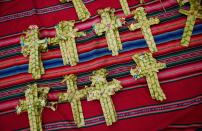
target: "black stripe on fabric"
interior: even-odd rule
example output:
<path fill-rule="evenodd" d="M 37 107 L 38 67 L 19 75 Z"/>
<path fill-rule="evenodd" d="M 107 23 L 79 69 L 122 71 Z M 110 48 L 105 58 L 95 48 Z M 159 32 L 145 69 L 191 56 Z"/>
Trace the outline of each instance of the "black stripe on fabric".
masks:
<path fill-rule="evenodd" d="M 153 115 L 162 114 L 170 112 L 173 112 L 181 110 L 187 109 L 191 107 L 195 107 L 199 105 L 201 105 L 202 102 L 199 103 L 194 105 L 187 106 L 189 107 L 184 107 L 179 109 L 175 109 L 168 111 L 162 111 L 150 113 L 137 116 L 134 116 L 130 117 L 130 116 L 123 118 L 122 119 L 118 118 L 119 121 L 122 120 L 128 119 L 141 117 L 146 116 Z M 158 106 L 168 104 L 186 101 L 186 100 L 190 100 L 195 98 L 200 97 L 202 96 L 202 94 L 189 98 L 184 99 L 171 102 L 169 102 L 161 104 L 154 104 L 147 106 L 141 106 L 137 108 L 133 108 L 125 110 L 119 111 L 117 111 L 117 115 L 120 112 L 124 112 L 136 109 L 139 109 L 147 107 Z M 58 121 L 56 122 L 51 122 L 46 125 L 45 123 L 44 125 L 42 126 L 46 128 L 43 128 L 49 131 L 52 131 L 64 129 L 68 130 L 72 129 L 79 129 L 77 128 L 76 127 L 74 128 L 67 128 L 63 127 L 65 128 L 53 129 L 48 129 L 45 127 L 49 127 L 53 126 L 49 124 L 52 124 L 62 122 L 71 122 L 71 123 L 74 121 Z M 96 124 L 83 127 L 79 128 L 80 129 L 84 128 L 88 128 L 89 127 L 98 125 L 105 124 L 105 121 L 101 122 L 100 122 Z M 86 120 L 94 118 L 101 117 L 103 118 L 103 115 L 100 115 L 96 116 L 84 119 Z M 18 130 L 18 131 L 30 128 L 28 126 L 27 128 L 23 128 Z"/>
<path fill-rule="evenodd" d="M 161 23 L 167 22 L 168 20 L 175 19 L 184 15 L 181 14 L 179 13 L 177 14 L 176 15 L 176 16 L 167 17 L 167 18 L 160 19 Z M 169 8 L 165 9 L 167 10 L 167 13 L 172 12 L 179 9 L 179 7 L 180 6 L 177 5 L 173 6 Z M 0 37 L 0 39 L 3 39 L 5 37 L 11 37 L 17 35 L 22 35 L 22 32 L 15 32 L 15 33 L 4 35 L 4 37 Z M 150 17 L 151 17 L 164 13 L 164 11 L 155 11 L 157 12 L 148 13 L 147 16 Z M 54 26 L 42 26 L 44 27 L 40 27 L 40 33 L 43 30 L 49 30 L 54 29 Z M 129 31 L 126 27 L 123 27 L 119 28 L 119 30 L 120 32 Z M 129 18 L 127 18 L 126 21 L 130 23 L 134 22 L 135 20 L 134 21 L 133 17 Z M 93 32 L 93 27 L 90 28 L 82 31 L 85 31 L 86 33 L 91 32 Z M 94 37 L 99 38 L 104 36 L 99 36 L 95 35 Z M 80 41 L 76 40 L 76 43 L 79 43 L 77 44 L 82 43 Z M 92 18 L 94 18 L 99 15 L 94 15 L 96 16 L 92 16 Z M 83 42 L 89 41 L 88 39 Z M 80 21 L 76 21 L 77 23 Z M 121 9 L 120 7 L 118 10 Z"/>
<path fill-rule="evenodd" d="M 3 92 L 7 92 L 9 90 L 13 90 L 19 88 L 25 88 L 26 90 L 26 85 L 28 84 L 32 84 L 37 82 L 40 86 L 40 84 L 50 83 L 54 83 L 60 81 L 62 81 L 63 77 L 59 77 L 59 78 L 48 80 L 38 80 L 31 82 L 29 82 L 17 85 L 12 87 L 12 89 L 11 88 L 5 89 L 1 89 L 0 91 Z M 183 65 L 192 62 L 200 61 L 202 58 L 202 57 L 192 59 L 188 59 L 188 62 L 187 60 L 182 62 L 178 61 L 177 63 L 173 63 L 167 64 L 167 68 L 171 68 L 177 65 Z M 114 78 L 122 78 L 128 76 L 130 76 L 130 72 L 128 71 L 129 72 L 125 72 L 117 74 L 112 75 L 107 77 L 108 80 L 110 80 Z M 133 65 L 135 68 L 135 64 L 133 61 L 128 63 L 123 63 L 119 65 L 113 65 L 105 68 L 108 70 L 112 70 L 121 67 L 126 64 L 127 64 L 127 66 Z M 67 88 L 65 84 L 63 86 L 57 87 L 52 87 L 50 91 L 50 92 L 59 91 L 65 91 Z M 22 92 L 15 96 L 18 96 L 16 97 L 9 96 L 6 98 L 1 99 L 1 101 L 4 101 L 18 98 L 22 98 L 24 94 L 23 92 Z M 195 47 L 192 49 L 188 49 L 184 51 L 181 51 L 181 53 L 178 52 L 178 55 L 188 53 L 185 51 L 190 51 L 194 52 L 196 50 L 200 48 Z M 78 87 L 81 87 L 85 85 L 89 86 L 91 82 L 88 79 L 88 81 L 80 83 L 78 81 Z M 85 76 L 89 77 L 90 76 L 92 72 L 85 72 L 87 73 L 80 74 L 78 75 L 78 79 Z M 162 58 L 167 58 L 164 54 L 164 57 L 156 58 L 159 60 L 164 59 Z M 173 53 L 172 53 L 168 55 L 173 55 Z M 198 46 L 201 47 L 202 47 L 202 46 Z"/>

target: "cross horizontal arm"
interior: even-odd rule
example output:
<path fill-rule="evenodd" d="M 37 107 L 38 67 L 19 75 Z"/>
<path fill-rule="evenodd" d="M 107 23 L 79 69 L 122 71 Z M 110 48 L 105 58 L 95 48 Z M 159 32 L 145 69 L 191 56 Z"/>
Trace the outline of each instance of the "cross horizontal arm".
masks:
<path fill-rule="evenodd" d="M 95 87 L 88 87 L 92 89 L 88 91 L 87 101 L 88 99 L 88 101 L 95 100 L 99 100 L 102 96 L 101 91 L 99 89 L 95 89 Z"/>
<path fill-rule="evenodd" d="M 86 36 L 86 33 L 84 32 L 77 32 L 76 35 L 76 37 Z"/>
<path fill-rule="evenodd" d="M 132 69 L 131 68 L 130 73 L 135 79 L 139 79 L 139 78 L 143 77 L 143 76 L 139 70 L 137 69 L 139 68 L 134 68 L 136 69 Z"/>
<path fill-rule="evenodd" d="M 202 19 L 202 11 L 200 12 L 196 15 L 196 18 Z"/>
<path fill-rule="evenodd" d="M 125 19 L 120 20 L 122 19 L 118 18 L 120 17 L 114 16 L 115 22 L 115 26 L 117 29 L 117 31 L 119 27 L 121 27 L 124 22 L 124 21 L 121 20 L 123 20 Z"/>
<path fill-rule="evenodd" d="M 106 28 L 104 24 L 100 23 L 96 23 L 94 26 L 95 33 L 99 36 L 101 36 L 106 30 Z"/>
<path fill-rule="evenodd" d="M 28 107 L 27 102 L 26 100 L 20 100 L 18 106 L 17 105 L 16 110 L 17 114 L 20 114 L 22 112 L 27 111 Z"/>
<path fill-rule="evenodd" d="M 110 83 L 109 81 L 108 88 L 109 88 L 113 90 L 114 92 L 118 91 L 122 88 L 123 88 L 120 81 L 119 81 L 115 79 L 113 79 Z"/>
<path fill-rule="evenodd" d="M 164 63 L 158 62 L 156 66 L 157 69 L 160 70 L 166 68 L 166 64 Z"/>
<path fill-rule="evenodd" d="M 49 40 L 49 44 L 55 46 L 53 45 L 58 45 L 59 39 L 56 37 L 51 38 Z"/>
<path fill-rule="evenodd" d="M 149 24 L 152 25 L 157 24 L 161 21 L 157 18 L 149 18 Z"/>
<path fill-rule="evenodd" d="M 185 15 L 191 15 L 190 11 L 185 10 L 183 9 L 179 9 L 179 12 Z"/>
<path fill-rule="evenodd" d="M 141 28 L 141 24 L 139 23 L 134 23 L 130 25 L 129 28 L 130 31 L 135 31 L 133 30 L 140 29 Z"/>

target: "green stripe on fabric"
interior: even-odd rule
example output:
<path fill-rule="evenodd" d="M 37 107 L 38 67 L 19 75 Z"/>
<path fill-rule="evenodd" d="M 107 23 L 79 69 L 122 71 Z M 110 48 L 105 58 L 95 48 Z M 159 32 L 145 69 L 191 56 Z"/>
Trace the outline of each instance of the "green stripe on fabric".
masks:
<path fill-rule="evenodd" d="M 100 38 L 104 37 L 104 33 L 102 36 L 99 36 L 95 35 L 96 34 L 92 32 L 94 32 L 92 27 L 91 29 L 83 30 L 88 34 L 95 34 L 92 36 L 88 37 L 90 38 L 81 39 L 83 40 L 79 39 L 79 41 L 77 38 L 76 42 L 77 44 L 81 44 L 91 40 L 93 39 Z M 165 22 L 166 20 L 166 22 L 170 20 L 178 18 L 182 16 L 181 14 L 176 14 L 176 16 L 174 16 L 166 18 L 160 19 L 161 22 Z M 12 49 L 10 48 L 20 48 L 20 44 L 15 44 L 13 45 L 1 48 L 0 47 L 0 51 Z M 3 56 L 0 57 L 0 59 L 4 59 L 10 57 L 16 56 L 17 55 L 21 55 L 21 53 L 19 52 L 15 52 L 15 53 Z M 150 14 L 148 14 L 148 17 L 153 17 L 160 14 L 165 13 L 161 11 L 159 12 L 154 12 Z M 122 27 L 119 29 L 120 33 L 123 32 L 128 31 L 128 28 L 124 27 Z M 172 13 L 173 10 L 177 10 L 178 8 L 178 6 L 174 6 L 176 7 L 172 7 L 172 8 L 167 10 L 168 14 L 171 10 Z M 48 49 L 57 49 L 60 47 L 57 45 L 53 46 L 49 46 Z M 135 20 L 132 18 L 126 19 L 127 21 L 127 22 L 131 23 Z"/>
<path fill-rule="evenodd" d="M 171 53 L 167 55 L 157 57 L 157 60 L 161 60 L 167 58 L 175 56 L 178 56 L 182 54 L 186 54 L 197 51 L 197 50 L 202 49 L 202 46 L 198 46 L 200 47 L 196 47 L 184 50 L 179 52 L 173 53 Z M 186 59 L 179 61 L 167 64 L 167 68 L 171 68 L 176 66 L 181 65 L 188 63 L 202 60 L 202 54 L 201 56 L 193 57 L 195 58 Z M 131 62 L 124 63 L 116 65 L 113 65 L 105 68 L 109 71 L 116 69 L 116 68 L 120 68 L 124 66 L 130 66 L 135 67 L 135 64 L 132 60 Z M 44 84 L 49 83 L 51 86 L 51 83 L 54 83 L 62 81 L 63 78 L 62 77 L 58 78 L 49 80 L 38 80 L 37 83 L 40 84 Z M 23 84 L 12 87 L 8 89 L 2 89 L 0 92 L 6 92 L 12 90 L 23 88 L 26 88 L 26 85 L 35 82 L 30 82 Z M 20 98 L 24 96 L 24 93 L 17 93 L 19 94 L 11 95 L 6 97 L 0 98 L 0 101 L 4 101 L 10 99 Z M 108 76 L 107 79 L 117 78 L 121 77 L 128 76 L 130 75 L 130 71 L 126 71 L 121 73 Z M 65 84 L 63 85 L 65 86 L 56 87 L 52 87 L 50 92 L 59 91 L 63 91 L 67 88 Z M 92 72 L 87 72 L 78 75 L 78 79 L 83 77 L 90 76 Z M 78 86 L 90 85 L 91 82 L 88 80 L 89 81 L 80 83 L 78 81 Z"/>

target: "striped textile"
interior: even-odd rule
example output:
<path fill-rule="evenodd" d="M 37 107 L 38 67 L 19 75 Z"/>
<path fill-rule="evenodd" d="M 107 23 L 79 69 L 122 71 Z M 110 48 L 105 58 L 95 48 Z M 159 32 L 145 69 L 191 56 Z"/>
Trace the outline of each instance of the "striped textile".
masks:
<path fill-rule="evenodd" d="M 130 69 L 135 67 L 135 63 L 130 56 L 136 53 L 149 51 L 146 43 L 139 29 L 132 32 L 128 30 L 127 26 L 135 20 L 130 16 L 126 18 L 126 24 L 119 29 L 123 47 L 118 56 L 112 56 L 110 51 L 107 48 L 107 44 L 104 35 L 97 37 L 92 27 L 100 19 L 96 12 L 96 10 L 110 6 L 116 9 L 116 15 L 123 17 L 124 15 L 118 0 L 83 0 L 91 15 L 90 19 L 84 22 L 80 22 L 71 3 L 62 4 L 57 0 L 48 1 L 44 0 L 37 1 L 31 0 L 22 1 L 12 0 L 0 0 L 0 124 L 0 131 L 10 131 L 14 130 L 25 131 L 29 130 L 27 112 L 20 115 L 15 114 L 15 108 L 19 100 L 24 98 L 24 92 L 27 88 L 27 84 L 36 83 L 40 86 L 49 86 L 51 89 L 48 99 L 52 101 L 57 101 L 57 94 L 66 91 L 66 85 L 61 82 L 64 75 L 72 73 L 78 75 L 78 88 L 80 89 L 91 84 L 89 78 L 92 74 L 92 71 L 101 68 L 106 68 L 109 73 L 107 80 L 118 79 L 124 88 L 112 97 L 118 116 L 118 121 L 109 127 L 106 126 L 102 110 L 98 101 L 90 101 L 82 100 L 82 104 L 86 126 L 78 129 L 73 121 L 70 104 L 59 104 L 55 113 L 49 109 L 44 109 L 43 114 L 43 128 L 48 131 L 63 130 L 101 131 L 126 130 L 131 131 L 136 130 L 140 131 L 173 130 L 194 130 L 198 128 L 202 128 L 202 81 L 202 21 L 197 19 L 192 36 L 190 46 L 186 48 L 179 45 L 186 21 L 186 17 L 178 12 L 179 7 L 175 0 L 158 0 L 145 0 L 145 4 L 141 5 L 138 0 L 128 0 L 129 5 L 131 10 L 141 6 L 145 7 L 149 17 L 158 17 L 160 20 L 160 24 L 154 25 L 151 28 L 158 50 L 159 51 L 153 55 L 158 61 L 166 63 L 167 68 L 159 72 L 158 75 L 161 86 L 167 96 L 167 100 L 160 102 L 151 99 L 147 85 L 144 78 L 137 80 L 133 79 L 130 73 Z M 79 56 L 80 61 L 76 67 L 64 66 L 62 60 L 59 46 L 49 46 L 49 51 L 42 54 L 42 59 L 47 73 L 39 80 L 35 80 L 27 73 L 28 67 L 28 59 L 20 53 L 21 48 L 19 41 L 19 37 L 28 26 L 32 24 L 37 24 L 40 29 L 40 37 L 54 37 L 55 33 L 54 26 L 63 20 L 76 19 L 76 27 L 88 34 L 84 37 L 76 39 Z"/>

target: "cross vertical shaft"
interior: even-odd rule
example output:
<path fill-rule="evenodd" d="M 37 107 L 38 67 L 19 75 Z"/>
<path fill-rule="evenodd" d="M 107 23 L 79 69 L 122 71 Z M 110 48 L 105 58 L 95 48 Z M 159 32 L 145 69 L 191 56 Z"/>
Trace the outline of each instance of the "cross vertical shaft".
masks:
<path fill-rule="evenodd" d="M 76 11 L 77 15 L 79 19 L 79 20 L 83 21 L 87 20 L 90 16 L 90 13 L 84 4 L 82 0 L 61 0 L 59 1 L 63 3 L 72 1 L 73 4 Z"/>
<path fill-rule="evenodd" d="M 131 14 L 128 4 L 127 0 L 119 0 L 125 15 L 126 15 L 126 16 Z"/>

